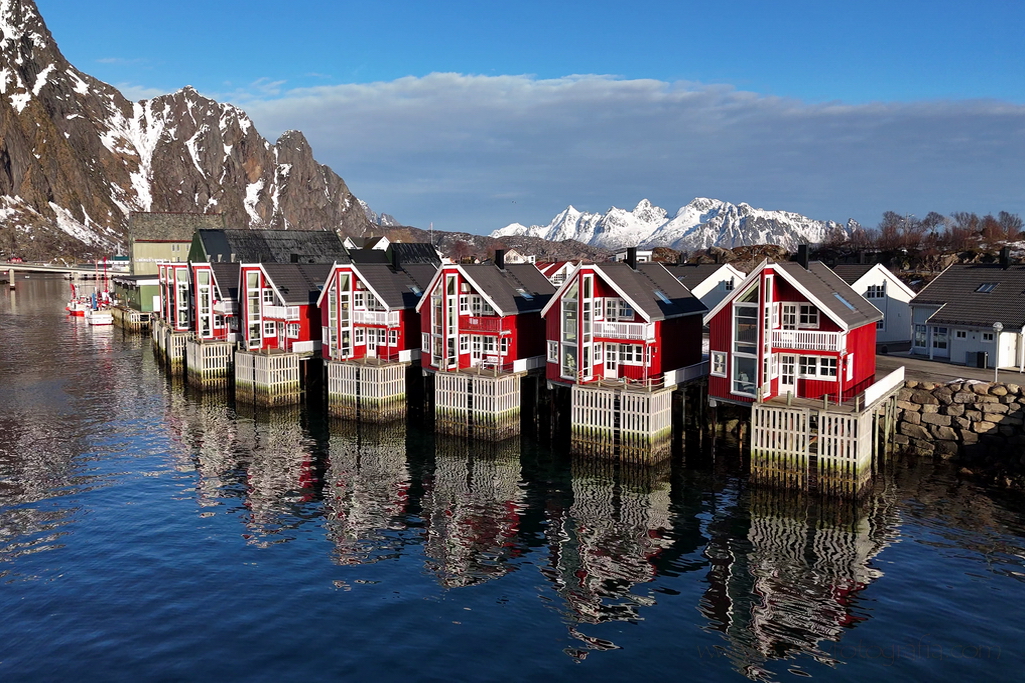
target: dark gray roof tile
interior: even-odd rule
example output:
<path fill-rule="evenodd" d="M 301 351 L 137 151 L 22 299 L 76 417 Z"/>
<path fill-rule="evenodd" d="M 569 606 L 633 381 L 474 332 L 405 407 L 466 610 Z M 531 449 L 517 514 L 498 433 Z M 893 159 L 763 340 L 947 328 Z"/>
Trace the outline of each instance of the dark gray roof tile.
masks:
<path fill-rule="evenodd" d="M 1025 321 L 1025 266 L 1015 265 L 1003 270 L 999 264 L 957 264 L 949 267 L 920 292 L 912 301 L 912 305 L 921 304 L 942 305 L 941 309 L 930 318 L 930 322 L 953 325 L 961 325 L 987 328 L 999 321 L 1008 329 L 1021 329 Z M 984 285 L 995 284 L 988 292 L 978 290 Z"/>

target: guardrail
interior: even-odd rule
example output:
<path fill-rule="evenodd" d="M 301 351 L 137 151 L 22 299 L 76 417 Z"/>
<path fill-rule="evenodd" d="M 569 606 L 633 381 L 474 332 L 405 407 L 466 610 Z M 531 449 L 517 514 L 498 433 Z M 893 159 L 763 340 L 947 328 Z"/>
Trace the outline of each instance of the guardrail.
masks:
<path fill-rule="evenodd" d="M 353 324 L 384 325 L 388 327 L 395 327 L 399 326 L 399 311 L 365 311 L 357 310 L 352 312 Z"/>
<path fill-rule="evenodd" d="M 466 319 L 467 327 L 465 331 L 472 332 L 502 332 L 502 319 L 499 317 L 489 317 L 471 316 Z"/>
<path fill-rule="evenodd" d="M 772 330 L 772 347 L 777 348 L 803 350 L 830 351 L 838 352 L 842 350 L 842 334 L 838 332 L 830 332 L 795 330 Z"/>
<path fill-rule="evenodd" d="M 601 321 L 597 321 L 593 323 L 594 327 L 593 333 L 594 337 L 618 339 L 641 340 L 650 340 L 654 339 L 654 325 L 650 323 L 628 323 Z"/>
<path fill-rule="evenodd" d="M 300 318 L 300 306 L 286 306 L 264 305 L 262 311 L 263 318 L 270 318 L 288 321 L 298 321 Z"/>

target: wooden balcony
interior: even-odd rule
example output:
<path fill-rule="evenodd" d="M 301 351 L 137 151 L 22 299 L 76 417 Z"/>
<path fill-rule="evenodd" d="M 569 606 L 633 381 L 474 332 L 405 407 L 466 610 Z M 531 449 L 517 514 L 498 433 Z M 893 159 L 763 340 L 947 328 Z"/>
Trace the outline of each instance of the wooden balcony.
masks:
<path fill-rule="evenodd" d="M 501 317 L 495 316 L 471 316 L 466 319 L 466 328 L 459 331 L 464 332 L 479 332 L 498 333 L 502 332 L 502 321 Z"/>
<path fill-rule="evenodd" d="M 216 314 L 226 316 L 236 315 L 238 312 L 238 302 L 234 301 L 219 301 L 213 305 L 213 312 Z"/>
<path fill-rule="evenodd" d="M 842 351 L 842 334 L 838 332 L 829 332 L 798 330 L 772 330 L 772 347 L 780 349 L 809 350 L 819 351 L 838 352 Z"/>
<path fill-rule="evenodd" d="M 264 305 L 262 311 L 263 318 L 268 318 L 287 321 L 300 321 L 300 306 L 284 306 Z"/>
<path fill-rule="evenodd" d="M 593 323 L 593 337 L 598 338 L 639 340 L 654 341 L 654 325 L 650 323 L 626 323 L 618 322 L 598 321 Z"/>
<path fill-rule="evenodd" d="M 357 310 L 352 312 L 353 324 L 372 325 L 377 325 L 391 327 L 399 327 L 399 311 L 367 311 Z"/>

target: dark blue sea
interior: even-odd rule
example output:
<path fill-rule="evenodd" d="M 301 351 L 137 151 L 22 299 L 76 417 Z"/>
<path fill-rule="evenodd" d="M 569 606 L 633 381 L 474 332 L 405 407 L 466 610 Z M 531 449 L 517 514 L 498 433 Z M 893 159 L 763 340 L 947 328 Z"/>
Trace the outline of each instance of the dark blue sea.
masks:
<path fill-rule="evenodd" d="M 496 446 L 436 436 L 416 425 L 371 426 L 329 421 L 315 409 L 253 410 L 197 394 L 166 377 L 153 358 L 149 337 L 90 327 L 63 314 L 67 282 L 36 277 L 0 293 L 0 682 L 20 681 L 685 681 L 793 680 L 900 681 L 1022 680 L 1025 657 L 1025 509 L 1022 497 L 962 480 L 953 465 L 916 461 L 890 463 L 861 502 L 843 502 L 752 487 L 735 448 L 718 443 L 714 452 L 685 443 L 664 466 L 641 468 L 578 460 L 527 435 Z"/>

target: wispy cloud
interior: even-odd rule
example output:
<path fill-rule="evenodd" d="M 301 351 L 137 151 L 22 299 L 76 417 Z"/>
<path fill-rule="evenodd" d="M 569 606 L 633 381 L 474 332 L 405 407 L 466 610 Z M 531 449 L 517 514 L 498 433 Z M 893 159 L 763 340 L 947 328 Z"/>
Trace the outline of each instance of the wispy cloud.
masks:
<path fill-rule="evenodd" d="M 160 89 L 126 83 L 120 83 L 115 86 L 128 100 L 135 101 L 153 98 L 167 93 L 168 91 Z"/>
<path fill-rule="evenodd" d="M 132 59 L 116 57 L 108 57 L 102 58 L 96 60 L 97 63 L 106 64 L 130 65 L 146 63 L 147 60 L 140 58 L 132 58 Z"/>
<path fill-rule="evenodd" d="M 485 232 L 511 222 L 545 222 L 569 202 L 589 210 L 604 210 L 610 205 L 630 206 L 644 196 L 672 211 L 696 196 L 708 196 L 837 220 L 853 217 L 872 225 L 884 210 L 920 212 L 965 210 L 1025 212 L 1020 186 L 1025 178 L 1025 106 L 993 101 L 943 101 L 849 105 L 841 103 L 812 104 L 737 90 L 729 86 L 583 75 L 543 80 L 525 76 L 483 76 L 439 73 L 384 82 L 282 90 L 283 82 L 263 79 L 238 98 L 266 136 L 297 127 L 307 135 L 319 160 L 344 176 L 357 195 L 406 222 Z"/>

